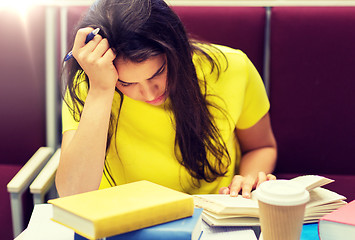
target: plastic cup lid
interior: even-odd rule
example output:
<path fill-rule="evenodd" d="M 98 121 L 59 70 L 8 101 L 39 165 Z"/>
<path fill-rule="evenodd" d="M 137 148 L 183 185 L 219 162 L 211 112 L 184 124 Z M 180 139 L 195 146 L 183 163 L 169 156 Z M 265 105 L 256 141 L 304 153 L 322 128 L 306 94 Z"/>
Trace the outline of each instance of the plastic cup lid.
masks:
<path fill-rule="evenodd" d="M 310 197 L 309 196 L 309 192 L 301 185 L 295 182 L 287 180 L 272 180 L 261 183 L 258 188 L 254 192 L 255 196 L 258 200 L 268 204 L 282 206 L 289 206 L 300 205 L 305 203 L 309 201 Z"/>

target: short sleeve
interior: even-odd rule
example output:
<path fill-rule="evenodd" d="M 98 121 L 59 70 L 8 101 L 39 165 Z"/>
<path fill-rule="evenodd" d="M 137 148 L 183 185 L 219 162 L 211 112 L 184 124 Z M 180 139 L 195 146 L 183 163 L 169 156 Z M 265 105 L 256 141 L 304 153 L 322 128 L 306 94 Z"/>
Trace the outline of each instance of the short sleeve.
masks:
<path fill-rule="evenodd" d="M 270 106 L 269 100 L 266 92 L 264 84 L 258 72 L 250 60 L 245 56 L 246 62 L 246 66 L 248 74 L 247 77 L 247 82 L 245 87 L 245 91 L 243 104 L 241 113 L 236 126 L 239 129 L 246 129 L 251 127 L 257 123 L 269 110 Z"/>
<path fill-rule="evenodd" d="M 70 109 L 67 103 L 64 101 L 62 104 L 62 133 L 69 130 L 75 130 L 78 128 L 79 122 L 75 120 L 73 116 L 73 112 Z"/>
<path fill-rule="evenodd" d="M 70 96 L 68 89 L 67 89 L 65 93 L 64 100 L 62 104 L 62 133 L 69 130 L 75 130 L 78 128 L 80 116 L 78 112 L 78 110 L 82 111 L 83 107 L 84 106 L 78 105 L 79 109 L 75 111 L 73 111 L 74 107 L 73 100 Z M 85 74 L 83 73 L 77 75 L 75 81 L 74 81 L 77 88 L 75 89 L 76 93 L 79 97 L 81 100 L 85 101 L 87 95 L 88 87 L 88 86 L 85 80 Z"/>

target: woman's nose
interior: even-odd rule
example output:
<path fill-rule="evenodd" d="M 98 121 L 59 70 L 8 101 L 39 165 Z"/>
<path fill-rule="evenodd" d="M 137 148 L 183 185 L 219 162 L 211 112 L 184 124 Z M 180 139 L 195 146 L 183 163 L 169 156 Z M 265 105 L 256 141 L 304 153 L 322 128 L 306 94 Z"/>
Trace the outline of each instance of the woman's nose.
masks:
<path fill-rule="evenodd" d="M 144 83 L 146 84 L 142 84 L 141 87 L 140 92 L 141 90 L 141 95 L 144 97 L 145 101 L 151 101 L 157 98 L 159 96 L 157 96 L 159 88 L 159 86 L 155 84 L 151 83 Z"/>

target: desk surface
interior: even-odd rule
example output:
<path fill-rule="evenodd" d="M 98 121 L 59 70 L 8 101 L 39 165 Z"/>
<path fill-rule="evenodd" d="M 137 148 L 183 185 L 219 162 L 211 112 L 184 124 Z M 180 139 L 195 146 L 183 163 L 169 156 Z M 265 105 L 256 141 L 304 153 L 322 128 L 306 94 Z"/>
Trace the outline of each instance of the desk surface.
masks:
<path fill-rule="evenodd" d="M 15 240 L 49 240 L 47 239 L 56 240 L 74 240 L 74 231 L 57 223 L 50 220 L 52 216 L 52 204 L 37 204 L 34 209 L 29 223 L 27 229 L 20 234 Z M 228 239 L 249 240 L 258 240 L 252 228 L 250 227 L 232 227 L 210 228 L 207 224 L 203 224 L 203 232 L 201 240 L 224 240 Z"/>
<path fill-rule="evenodd" d="M 301 236 L 301 239 L 299 240 L 319 240 L 318 231 L 318 224 L 314 223 L 315 224 L 308 224 L 304 225 Z M 21 233 L 15 240 L 26 240 L 24 236 L 25 235 L 25 231 Z"/>
<path fill-rule="evenodd" d="M 28 228 L 19 235 L 15 240 L 35 240 L 48 239 L 49 236 L 51 240 L 74 240 L 74 232 L 67 228 L 50 220 L 52 213 L 52 206 L 49 204 L 40 204 L 35 206 Z M 260 228 L 240 228 L 230 229 L 224 233 L 219 229 L 218 234 L 217 231 L 214 234 L 212 228 L 208 228 L 207 223 L 204 227 L 210 235 L 205 234 L 201 240 L 207 240 L 211 239 L 216 240 L 221 239 L 219 240 L 225 239 L 226 234 L 228 234 L 228 237 L 238 238 L 240 240 L 256 240 L 260 232 Z M 312 224 L 305 224 L 302 229 L 301 240 L 319 240 L 318 233 L 318 226 L 317 222 Z"/>

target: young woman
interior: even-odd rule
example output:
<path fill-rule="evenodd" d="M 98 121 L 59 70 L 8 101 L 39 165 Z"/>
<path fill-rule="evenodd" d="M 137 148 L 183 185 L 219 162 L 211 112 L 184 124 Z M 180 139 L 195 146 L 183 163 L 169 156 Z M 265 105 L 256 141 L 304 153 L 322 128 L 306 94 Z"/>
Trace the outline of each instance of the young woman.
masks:
<path fill-rule="evenodd" d="M 276 143 L 271 129 L 268 111 L 269 104 L 261 78 L 250 61 L 244 53 L 227 47 L 196 42 L 188 38 L 181 21 L 163 0 L 98 0 L 90 9 L 79 25 L 72 50 L 74 58 L 66 63 L 68 78 L 62 113 L 63 123 L 63 133 L 61 158 L 56 177 L 56 185 L 60 196 L 64 196 L 112 186 L 144 179 L 190 194 L 205 193 L 220 193 L 235 196 L 240 192 L 248 198 L 252 189 L 262 182 L 275 178 L 272 173 L 276 160 Z M 86 36 L 96 28 L 100 28 L 99 34 L 85 45 Z"/>

